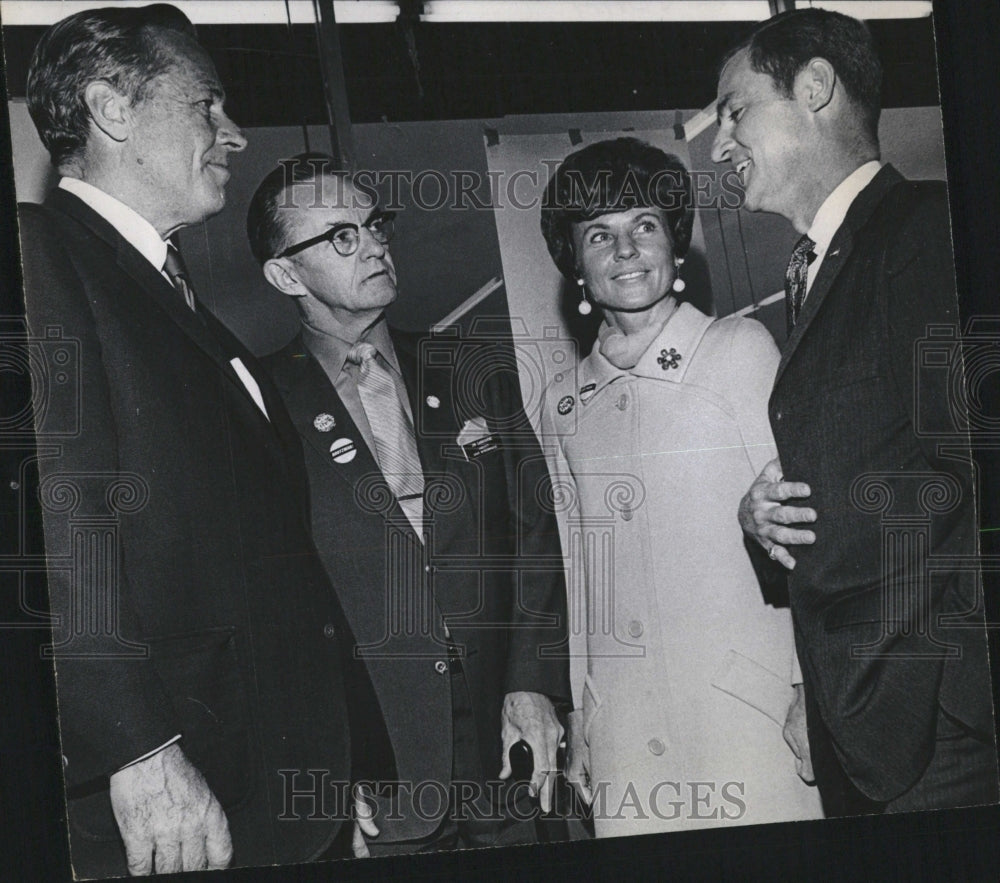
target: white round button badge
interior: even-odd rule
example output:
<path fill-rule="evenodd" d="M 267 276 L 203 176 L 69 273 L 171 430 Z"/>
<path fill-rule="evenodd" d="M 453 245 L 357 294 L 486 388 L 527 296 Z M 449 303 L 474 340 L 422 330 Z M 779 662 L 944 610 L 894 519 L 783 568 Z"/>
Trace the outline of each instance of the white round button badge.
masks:
<path fill-rule="evenodd" d="M 347 438 L 339 438 L 330 445 L 329 451 L 334 461 L 338 463 L 345 464 L 350 462 L 356 457 L 357 449 L 354 442 Z"/>

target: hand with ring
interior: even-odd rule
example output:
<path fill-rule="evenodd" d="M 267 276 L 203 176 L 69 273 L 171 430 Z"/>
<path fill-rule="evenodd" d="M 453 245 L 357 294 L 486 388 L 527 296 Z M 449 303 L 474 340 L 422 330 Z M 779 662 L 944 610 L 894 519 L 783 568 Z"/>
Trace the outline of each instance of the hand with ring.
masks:
<path fill-rule="evenodd" d="M 739 519 L 742 529 L 767 551 L 769 557 L 789 570 L 794 569 L 796 560 L 788 551 L 788 546 L 813 544 L 817 538 L 812 530 L 792 526 L 816 522 L 817 514 L 813 508 L 785 504 L 787 500 L 807 498 L 812 492 L 806 483 L 785 481 L 779 460 L 775 459 L 768 463 L 741 501 L 739 507 Z"/>

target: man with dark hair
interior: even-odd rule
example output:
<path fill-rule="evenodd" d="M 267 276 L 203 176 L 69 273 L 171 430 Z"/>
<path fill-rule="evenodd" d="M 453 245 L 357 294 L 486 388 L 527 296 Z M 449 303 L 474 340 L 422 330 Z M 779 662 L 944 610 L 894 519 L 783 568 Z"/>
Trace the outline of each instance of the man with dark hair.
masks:
<path fill-rule="evenodd" d="M 778 451 L 740 504 L 743 529 L 786 569 L 804 686 L 812 763 L 828 814 L 931 809 L 997 801 L 997 773 L 990 683 L 978 580 L 971 571 L 977 552 L 975 497 L 967 443 L 938 444 L 955 433 L 946 393 L 915 391 L 915 358 L 930 325 L 958 325 L 947 194 L 943 183 L 906 181 L 891 165 L 881 165 L 877 130 L 880 67 L 869 32 L 861 21 L 813 8 L 777 16 L 761 26 L 726 59 L 719 77 L 714 161 L 731 163 L 741 177 L 748 210 L 781 213 L 801 235 L 786 273 L 788 333 L 770 402 L 770 418 Z"/>
<path fill-rule="evenodd" d="M 92 877 L 310 860 L 328 849 L 340 824 L 337 804 L 318 805 L 314 771 L 325 771 L 323 785 L 349 781 L 350 755 L 343 674 L 347 627 L 308 533 L 306 480 L 299 445 L 280 398 L 249 352 L 199 303 L 170 238 L 179 228 L 199 223 L 223 208 L 230 153 L 242 151 L 247 140 L 223 109 L 223 88 L 189 21 L 175 9 L 161 5 L 143 8 L 104 8 L 72 15 L 45 32 L 34 54 L 28 80 L 28 108 L 62 178 L 43 205 L 23 204 L 20 215 L 27 316 L 33 334 L 51 348 L 64 345 L 36 410 L 59 706 L 73 863 L 76 874 Z M 76 382 L 76 396 L 57 396 L 59 383 Z"/>
<path fill-rule="evenodd" d="M 399 853 L 533 841 L 534 825 L 513 823 L 533 810 L 523 785 L 501 786 L 511 773 L 510 749 L 522 739 L 531 748 L 534 764 L 530 785 L 548 811 L 562 730 L 553 706 L 569 699 L 565 589 L 556 521 L 543 502 L 550 494 L 545 462 L 524 412 L 512 359 L 450 338 L 424 349 L 421 338 L 388 327 L 384 312 L 397 296 L 395 267 L 388 249 L 394 219 L 324 155 L 304 154 L 282 164 L 265 178 L 252 199 L 246 224 L 252 248 L 271 286 L 297 303 L 302 333 L 266 362 L 302 439 L 310 480 L 313 533 L 329 574 L 352 574 L 337 587 L 382 708 L 398 768 L 396 790 L 382 791 L 376 833 L 355 831 L 355 855 Z M 464 371 L 466 354 L 480 370 Z"/>

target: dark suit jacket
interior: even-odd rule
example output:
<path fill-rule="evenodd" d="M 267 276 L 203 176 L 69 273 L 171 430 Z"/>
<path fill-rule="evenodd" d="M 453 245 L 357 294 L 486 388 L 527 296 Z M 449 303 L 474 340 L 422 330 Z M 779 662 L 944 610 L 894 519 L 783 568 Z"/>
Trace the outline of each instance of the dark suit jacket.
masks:
<path fill-rule="evenodd" d="M 956 343 L 945 340 L 945 361 L 923 362 L 920 351 L 930 323 L 952 323 L 957 342 L 958 320 L 947 195 L 944 184 L 907 181 L 891 166 L 884 168 L 853 203 L 820 268 L 798 324 L 784 348 L 770 404 L 770 417 L 785 476 L 809 483 L 818 517 L 816 545 L 796 547 L 797 566 L 790 575 L 789 591 L 807 694 L 830 736 L 839 763 L 855 786 L 870 799 L 887 802 L 911 787 L 932 756 L 939 706 L 985 736 L 993 732 L 992 707 L 982 614 L 960 615 L 977 609 L 977 579 L 954 562 L 931 576 L 921 557 L 958 556 L 968 564 L 977 553 L 977 526 L 968 444 L 938 447 L 955 424 L 947 391 L 950 380 L 962 378 Z"/>
<path fill-rule="evenodd" d="M 335 781 L 349 778 L 349 743 L 342 682 L 342 613 L 308 535 L 305 474 L 298 442 L 280 399 L 250 353 L 205 309 L 192 314 L 168 282 L 105 221 L 77 198 L 57 189 L 43 205 L 22 205 L 20 216 L 27 312 L 32 335 L 46 339 L 39 365 L 36 416 L 52 611 L 62 618 L 56 626 L 58 695 L 75 869 L 85 875 L 126 870 L 107 792 L 107 775 L 180 733 L 184 752 L 201 770 L 228 814 L 236 864 L 302 862 L 325 849 L 340 822 L 315 820 L 327 807 L 283 803 L 293 770 L 320 769 Z M 228 363 L 237 356 L 256 377 L 271 417 L 265 419 Z"/>
<path fill-rule="evenodd" d="M 325 565 L 334 581 L 380 700 L 402 781 L 400 820 L 380 819 L 380 842 L 422 837 L 436 828 L 432 798 L 425 797 L 427 813 L 409 811 L 406 790 L 425 782 L 452 782 L 451 694 L 442 664 L 448 657 L 442 621 L 463 653 L 462 661 L 474 711 L 483 777 L 496 780 L 501 761 L 500 716 L 504 694 L 511 691 L 537 691 L 559 702 L 569 700 L 568 663 L 565 657 L 566 603 L 557 527 L 552 511 L 541 506 L 549 479 L 544 459 L 522 409 L 516 374 L 486 370 L 477 389 L 456 390 L 455 377 L 471 375 L 459 368 L 461 345 L 436 342 L 434 357 L 422 357 L 419 338 L 392 330 L 395 350 L 408 391 L 425 479 L 424 510 L 432 535 L 425 551 L 392 495 L 384 491 L 379 467 L 322 367 L 298 339 L 265 360 L 303 441 L 310 481 L 313 534 Z M 495 447 L 468 461 L 456 441 L 465 419 L 484 417 L 497 442 Z M 337 462 L 329 451 L 340 438 L 355 442 L 357 454 L 350 462 Z M 473 391 L 477 413 L 461 413 L 458 398 Z M 322 432 L 313 422 L 320 413 L 334 417 L 335 428 Z M 465 350 L 483 359 L 482 346 Z M 496 365 L 488 352 L 480 365 Z M 436 395 L 438 408 L 427 402 Z"/>

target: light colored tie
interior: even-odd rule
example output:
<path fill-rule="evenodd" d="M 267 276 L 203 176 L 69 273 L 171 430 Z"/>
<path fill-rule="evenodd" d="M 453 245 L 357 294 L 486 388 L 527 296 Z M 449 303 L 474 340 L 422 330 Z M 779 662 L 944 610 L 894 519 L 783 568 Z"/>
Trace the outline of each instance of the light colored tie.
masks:
<path fill-rule="evenodd" d="M 163 270 L 170 280 L 174 287 L 183 297 L 187 305 L 192 311 L 196 311 L 194 291 L 190 283 L 186 267 L 179 253 L 172 245 L 168 243 L 167 252 L 164 264 Z"/>
<path fill-rule="evenodd" d="M 360 398 L 374 438 L 378 461 L 385 479 L 418 536 L 423 540 L 423 501 L 424 479 L 412 424 L 397 393 L 396 385 L 388 369 L 381 364 L 376 347 L 369 342 L 359 342 L 353 346 L 348 355 L 348 360 L 359 366 L 358 389 Z"/>

